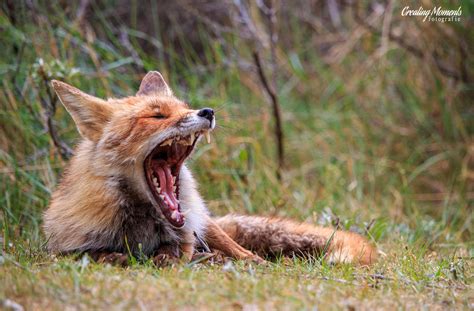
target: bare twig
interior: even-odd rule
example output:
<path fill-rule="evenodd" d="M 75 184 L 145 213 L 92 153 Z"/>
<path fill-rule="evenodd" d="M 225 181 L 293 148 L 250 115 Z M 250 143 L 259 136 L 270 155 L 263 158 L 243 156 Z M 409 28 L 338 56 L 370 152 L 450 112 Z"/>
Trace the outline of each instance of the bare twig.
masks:
<path fill-rule="evenodd" d="M 331 21 L 334 26 L 334 27 L 339 28 L 341 25 L 341 19 L 339 10 L 337 2 L 334 0 L 330 0 L 327 2 L 329 14 Z"/>
<path fill-rule="evenodd" d="M 73 151 L 65 142 L 61 141 L 54 127 L 53 120 L 54 115 L 56 111 L 57 104 L 58 98 L 52 93 L 51 89 L 50 82 L 42 66 L 40 66 L 38 72 L 41 78 L 42 83 L 44 88 L 47 95 L 47 99 L 40 95 L 40 101 L 42 105 L 45 110 L 46 126 L 48 132 L 52 140 L 54 145 L 63 159 L 69 159 L 73 155 Z"/>
<path fill-rule="evenodd" d="M 90 1 L 88 0 L 81 0 L 77 11 L 76 14 L 76 23 L 77 21 L 80 25 L 81 24 L 86 14 L 89 4 Z"/>
<path fill-rule="evenodd" d="M 386 8 L 383 21 L 381 41 L 381 54 L 383 54 L 387 51 L 388 47 L 389 39 L 389 32 L 391 28 L 391 23 L 393 14 L 392 9 L 393 11 L 393 0 L 389 0 Z"/>
<path fill-rule="evenodd" d="M 254 23 L 246 7 L 242 0 L 234 0 L 234 4 L 238 10 L 239 19 L 240 19 L 239 23 L 244 26 L 245 31 L 240 31 L 240 36 L 244 39 L 250 39 L 255 48 L 261 48 L 259 47 L 268 48 L 269 44 L 267 38 L 266 38 L 260 34 L 262 33 L 258 31 L 257 27 Z"/>
<path fill-rule="evenodd" d="M 281 171 L 284 166 L 284 146 L 281 111 L 276 93 L 277 85 L 277 74 L 278 72 L 276 56 L 276 48 L 278 41 L 278 34 L 276 30 L 276 25 L 277 21 L 276 10 L 274 0 L 270 0 L 267 7 L 263 1 L 260 0 L 256 2 L 263 13 L 264 13 L 268 20 L 270 54 L 271 62 L 271 88 L 265 87 L 272 101 L 272 108 L 275 121 L 275 137 L 277 141 L 277 148 L 278 164 L 277 177 L 281 179 Z M 260 78 L 263 84 L 264 72 L 258 56 L 258 52 L 254 51 L 254 59 L 258 69 Z M 269 94 L 273 92 L 273 96 Z M 255 56 L 256 53 L 257 59 Z"/>
<path fill-rule="evenodd" d="M 365 231 L 368 233 L 374 224 L 375 223 L 375 219 L 372 219 L 367 226 L 366 225 Z"/>
<path fill-rule="evenodd" d="M 144 66 L 142 61 L 138 53 L 134 48 L 131 42 L 130 41 L 128 33 L 126 28 L 122 27 L 120 30 L 120 34 L 119 39 L 121 43 L 125 48 L 132 58 L 134 62 L 134 66 L 136 70 L 144 69 Z"/>
<path fill-rule="evenodd" d="M 278 163 L 277 177 L 280 179 L 281 177 L 281 170 L 284 165 L 284 152 L 283 135 L 281 115 L 281 111 L 280 106 L 278 102 L 278 98 L 275 93 L 274 89 L 269 85 L 268 80 L 264 72 L 258 52 L 254 51 L 253 56 L 255 64 L 257 68 L 258 74 L 265 90 L 271 99 L 273 116 L 275 120 L 275 137 L 277 141 Z"/>
<path fill-rule="evenodd" d="M 208 245 L 205 240 L 203 240 L 194 230 L 193 234 L 196 239 L 197 243 L 198 243 L 198 247 L 202 248 L 205 252 L 210 253 L 211 253 L 211 251 Z"/>
<path fill-rule="evenodd" d="M 239 0 L 234 0 L 234 3 L 238 10 L 240 22 L 252 40 L 251 45 L 253 48 L 253 57 L 254 63 L 257 69 L 258 76 L 262 84 L 265 91 L 268 95 L 270 99 L 272 107 L 272 111 L 275 124 L 274 130 L 277 147 L 278 168 L 276 174 L 278 179 L 281 179 L 281 171 L 284 166 L 284 150 L 281 111 L 276 92 L 276 45 L 278 38 L 275 28 L 276 22 L 276 12 L 272 1 L 269 2 L 269 6 L 267 6 L 261 1 L 257 1 L 257 5 L 269 21 L 269 38 L 259 32 L 248 11 L 243 2 Z M 261 48 L 270 49 L 272 68 L 272 79 L 270 83 L 264 71 L 262 60 L 259 51 Z"/>

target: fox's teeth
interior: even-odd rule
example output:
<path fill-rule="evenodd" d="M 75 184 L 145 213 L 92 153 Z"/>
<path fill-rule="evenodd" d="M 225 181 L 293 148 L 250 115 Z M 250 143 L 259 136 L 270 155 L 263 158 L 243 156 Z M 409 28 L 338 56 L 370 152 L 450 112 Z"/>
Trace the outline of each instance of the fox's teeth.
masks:
<path fill-rule="evenodd" d="M 158 182 L 156 177 L 153 177 L 153 181 L 154 185 L 158 185 Z"/>
<path fill-rule="evenodd" d="M 158 193 L 161 193 L 161 187 L 157 187 L 156 189 L 158 190 Z"/>
<path fill-rule="evenodd" d="M 207 143 L 210 144 L 211 140 L 209 131 L 206 131 L 205 134 Z"/>
<path fill-rule="evenodd" d="M 163 194 L 159 194 L 159 196 L 164 202 L 164 195 Z"/>
<path fill-rule="evenodd" d="M 160 146 L 164 146 L 171 145 L 173 141 L 173 139 L 169 139 L 160 144 Z"/>
<path fill-rule="evenodd" d="M 177 183 L 176 182 L 176 178 L 177 177 L 173 176 L 172 177 L 173 184 Z"/>
<path fill-rule="evenodd" d="M 173 191 L 176 192 L 176 188 L 177 190 L 176 186 L 173 186 Z"/>
<path fill-rule="evenodd" d="M 182 138 L 182 140 L 180 140 L 179 139 L 178 144 L 185 145 L 185 146 L 192 145 L 192 136 L 187 136 L 189 137 Z"/>
<path fill-rule="evenodd" d="M 175 211 L 172 212 L 171 217 L 172 219 L 177 220 L 178 220 L 179 212 L 175 210 Z"/>

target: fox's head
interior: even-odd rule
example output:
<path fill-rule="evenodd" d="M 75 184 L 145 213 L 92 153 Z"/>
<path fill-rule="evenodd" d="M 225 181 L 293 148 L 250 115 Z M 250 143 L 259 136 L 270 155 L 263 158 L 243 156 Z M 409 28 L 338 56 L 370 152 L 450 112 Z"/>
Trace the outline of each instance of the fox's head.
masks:
<path fill-rule="evenodd" d="M 119 99 L 103 100 L 87 94 L 65 83 L 53 80 L 52 85 L 61 101 L 73 119 L 90 152 L 85 156 L 90 157 L 88 162 L 95 174 L 105 176 L 125 176 L 134 183 L 134 188 L 151 201 L 154 206 L 159 210 L 174 227 L 182 227 L 186 219 L 181 212 L 179 200 L 180 194 L 180 172 L 184 161 L 191 153 L 199 138 L 204 134 L 209 142 L 209 133 L 215 126 L 214 110 L 207 108 L 195 110 L 175 97 L 159 72 L 151 71 L 143 78 L 139 90 L 135 96 Z"/>

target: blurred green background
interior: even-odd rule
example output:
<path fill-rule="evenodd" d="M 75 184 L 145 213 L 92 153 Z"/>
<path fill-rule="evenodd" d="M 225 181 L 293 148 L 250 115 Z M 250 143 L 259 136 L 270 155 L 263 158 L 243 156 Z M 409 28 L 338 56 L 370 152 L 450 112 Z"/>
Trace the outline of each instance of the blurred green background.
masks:
<path fill-rule="evenodd" d="M 74 125 L 50 87 L 50 79 L 60 79 L 98 97 L 121 97 L 135 94 L 142 76 L 149 70 L 160 70 L 179 97 L 196 107 L 213 107 L 217 112 L 218 126 L 211 145 L 201 144 L 190 162 L 211 211 L 218 216 L 229 212 L 286 216 L 315 223 L 340 226 L 366 234 L 382 248 L 392 242 L 452 249 L 465 244 L 472 253 L 474 183 L 473 26 L 473 2 L 423 1 L 424 6 L 462 7 L 461 22 L 423 22 L 421 18 L 399 15 L 404 6 L 419 7 L 420 2 L 330 1 L 105 1 L 2 1 L 0 15 L 0 217 L 0 230 L 5 252 L 40 250 L 45 241 L 41 231 L 41 215 L 79 137 Z M 275 129 L 274 105 L 279 107 L 282 120 L 284 163 L 279 162 Z"/>

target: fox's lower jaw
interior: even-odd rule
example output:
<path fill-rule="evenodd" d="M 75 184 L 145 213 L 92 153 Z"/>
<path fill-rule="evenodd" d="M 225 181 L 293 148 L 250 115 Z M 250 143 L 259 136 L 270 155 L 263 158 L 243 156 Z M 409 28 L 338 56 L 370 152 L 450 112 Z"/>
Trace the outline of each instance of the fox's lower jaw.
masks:
<path fill-rule="evenodd" d="M 158 213 L 161 213 L 172 226 L 179 229 L 185 225 L 185 215 L 181 210 L 179 198 L 180 196 L 180 190 L 179 175 L 184 161 L 191 153 L 201 135 L 205 135 L 209 143 L 209 130 L 201 130 L 185 136 L 176 136 L 168 139 L 158 144 L 146 158 L 144 162 L 144 168 L 146 181 L 155 201 L 154 205 L 159 207 Z"/>

